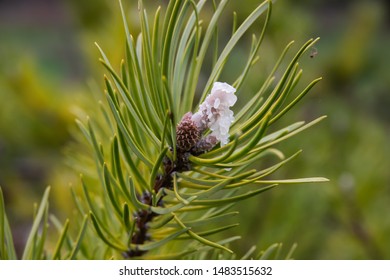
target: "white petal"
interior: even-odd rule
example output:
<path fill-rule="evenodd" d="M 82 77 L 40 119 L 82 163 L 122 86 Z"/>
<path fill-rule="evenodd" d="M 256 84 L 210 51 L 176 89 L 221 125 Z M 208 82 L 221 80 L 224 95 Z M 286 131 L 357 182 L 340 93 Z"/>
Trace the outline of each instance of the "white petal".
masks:
<path fill-rule="evenodd" d="M 221 144 L 221 146 L 227 144 L 229 137 L 229 132 L 230 126 L 234 120 L 234 113 L 228 108 L 235 104 L 238 98 L 233 94 L 237 91 L 235 88 L 226 83 L 215 82 L 210 94 L 206 97 L 204 102 L 199 106 L 199 111 L 192 116 L 192 119 L 197 126 L 202 130 L 208 127 L 212 132 L 210 135 L 214 136 Z"/>

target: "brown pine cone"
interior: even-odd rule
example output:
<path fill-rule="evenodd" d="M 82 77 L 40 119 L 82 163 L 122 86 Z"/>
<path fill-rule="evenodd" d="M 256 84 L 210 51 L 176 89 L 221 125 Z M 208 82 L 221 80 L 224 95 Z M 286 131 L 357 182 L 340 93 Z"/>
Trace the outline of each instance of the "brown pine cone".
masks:
<path fill-rule="evenodd" d="M 200 133 L 197 127 L 193 121 L 191 119 L 192 113 L 190 112 L 185 114 L 179 124 L 177 125 L 176 130 L 176 140 L 178 149 L 182 150 L 183 151 L 188 151 L 197 144 L 197 143 L 200 139 Z"/>

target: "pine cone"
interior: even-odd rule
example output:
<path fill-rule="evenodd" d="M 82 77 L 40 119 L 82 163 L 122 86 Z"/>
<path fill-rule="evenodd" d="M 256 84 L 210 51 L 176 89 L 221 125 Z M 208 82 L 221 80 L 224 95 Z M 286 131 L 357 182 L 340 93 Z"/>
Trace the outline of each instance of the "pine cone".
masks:
<path fill-rule="evenodd" d="M 176 140 L 178 149 L 182 150 L 183 151 L 189 151 L 191 148 L 195 146 L 200 139 L 200 133 L 197 127 L 193 121 L 191 120 L 192 112 L 191 114 L 190 112 L 185 114 L 179 124 L 177 125 L 176 130 Z"/>
<path fill-rule="evenodd" d="M 218 142 L 217 138 L 213 135 L 209 135 L 201 139 L 197 143 L 195 147 L 194 148 L 195 153 L 202 153 L 210 151 Z"/>

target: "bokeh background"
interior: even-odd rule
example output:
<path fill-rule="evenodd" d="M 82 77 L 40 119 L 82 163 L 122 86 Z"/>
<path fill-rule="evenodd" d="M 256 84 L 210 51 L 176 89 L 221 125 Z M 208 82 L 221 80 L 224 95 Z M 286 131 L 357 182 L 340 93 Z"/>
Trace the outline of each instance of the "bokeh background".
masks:
<path fill-rule="evenodd" d="M 274 6 L 270 27 L 260 52 L 262 69 L 269 69 L 286 44 L 292 40 L 300 44 L 313 37 L 322 37 L 315 50 L 316 56 L 312 58 L 308 55 L 300 62 L 304 70 L 303 85 L 320 75 L 324 78 L 312 91 L 283 121 L 286 125 L 299 120 L 310 120 L 322 115 L 329 116 L 325 121 L 277 147 L 288 155 L 302 148 L 302 155 L 275 174 L 276 178 L 323 176 L 330 179 L 330 183 L 284 186 L 237 206 L 240 211 L 240 227 L 235 230 L 244 238 L 234 246 L 241 255 L 254 244 L 263 249 L 276 242 L 282 242 L 286 251 L 295 243 L 299 244 L 293 256 L 297 259 L 390 259 L 390 39 L 390 9 L 388 1 L 371 1 L 279 0 Z M 118 65 L 123 55 L 123 29 L 120 21 L 117 0 L 0 0 L 0 183 L 4 192 L 7 210 L 18 247 L 22 248 L 31 221 L 34 202 L 38 202 L 46 185 L 52 185 L 51 209 L 61 216 L 66 214 L 72 206 L 69 190 L 70 185 L 77 184 L 78 174 L 67 167 L 66 152 L 74 142 L 75 118 L 83 107 L 94 111 L 93 92 L 103 89 L 103 70 L 98 61 L 99 55 L 93 43 L 98 41 L 114 64 Z M 233 11 L 237 11 L 240 21 L 261 1 L 250 0 L 234 1 L 229 4 L 225 20 L 229 23 Z M 124 1 L 134 33 L 138 30 L 136 0 Z M 247 49 L 236 49 L 234 60 L 238 62 L 245 58 Z M 164 5 L 166 1 L 144 1 L 152 12 L 156 5 Z M 247 81 L 249 87 L 259 81 L 252 74 L 252 79 Z"/>

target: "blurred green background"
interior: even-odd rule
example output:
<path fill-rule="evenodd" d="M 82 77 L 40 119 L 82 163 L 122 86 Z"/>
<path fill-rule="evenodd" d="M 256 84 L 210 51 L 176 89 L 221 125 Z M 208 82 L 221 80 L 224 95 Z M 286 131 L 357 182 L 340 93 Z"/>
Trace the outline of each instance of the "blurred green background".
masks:
<path fill-rule="evenodd" d="M 283 242 L 286 251 L 296 242 L 298 247 L 294 255 L 295 259 L 390 259 L 390 70 L 390 9 L 388 1 L 371 1 L 279 0 L 274 6 L 270 27 L 260 51 L 260 67 L 267 72 L 288 42 L 295 40 L 298 46 L 311 37 L 322 37 L 316 48 L 317 55 L 312 58 L 308 55 L 301 62 L 304 73 L 302 86 L 321 75 L 324 79 L 312 91 L 282 122 L 286 125 L 299 120 L 310 120 L 321 115 L 328 115 L 326 121 L 278 146 L 287 156 L 299 149 L 304 149 L 302 155 L 273 176 L 280 178 L 323 176 L 329 178 L 330 183 L 321 184 L 285 186 L 251 199 L 238 207 L 240 211 L 240 227 L 235 230 L 244 238 L 233 246 L 241 255 L 253 245 L 263 249 L 276 242 Z M 68 185 L 78 184 L 78 175 L 66 167 L 65 152 L 74 141 L 75 117 L 81 114 L 80 108 L 96 111 L 91 88 L 103 89 L 103 70 L 98 61 L 99 55 L 93 43 L 98 41 L 114 65 L 118 65 L 123 55 L 123 33 L 117 0 L 0 0 L 0 184 L 4 190 L 7 209 L 18 247 L 23 247 L 26 231 L 30 226 L 34 202 L 38 202 L 46 185 L 53 185 L 51 205 L 60 217 L 69 211 L 72 206 Z M 237 11 L 239 22 L 261 1 L 248 0 L 242 1 L 232 0 L 225 14 L 226 23 L 230 22 L 233 11 Z M 138 30 L 137 1 L 124 1 L 134 33 Z M 247 48 L 236 49 L 234 61 L 241 62 L 247 55 Z M 167 1 L 145 1 L 152 13 L 157 5 L 164 5 Z M 259 81 L 253 74 L 252 79 L 247 81 L 247 89 Z M 232 73 L 224 73 L 227 80 Z M 221 30 L 231 31 L 230 26 Z"/>

